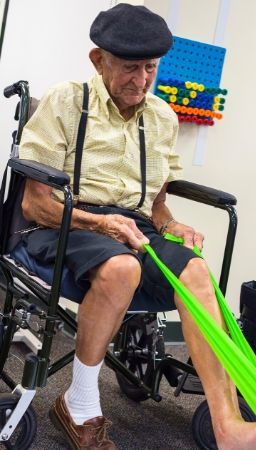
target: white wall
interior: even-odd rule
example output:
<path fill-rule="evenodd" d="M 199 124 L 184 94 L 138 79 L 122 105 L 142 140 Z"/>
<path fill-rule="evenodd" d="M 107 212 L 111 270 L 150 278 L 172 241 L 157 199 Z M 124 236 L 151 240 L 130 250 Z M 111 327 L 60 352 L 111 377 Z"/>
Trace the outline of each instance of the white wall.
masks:
<path fill-rule="evenodd" d="M 89 38 L 89 27 L 96 15 L 102 10 L 108 9 L 110 5 L 110 0 L 96 0 L 89 2 L 82 0 L 11 0 L 10 3 L 0 66 L 0 162 L 3 166 L 9 155 L 11 133 L 15 126 L 13 119 L 14 111 L 18 96 L 6 100 L 2 94 L 4 87 L 21 79 L 28 80 L 30 84 L 31 95 L 40 98 L 45 91 L 52 85 L 58 82 L 68 80 L 87 80 L 93 72 L 93 68 L 88 58 L 88 52 L 94 45 Z"/>

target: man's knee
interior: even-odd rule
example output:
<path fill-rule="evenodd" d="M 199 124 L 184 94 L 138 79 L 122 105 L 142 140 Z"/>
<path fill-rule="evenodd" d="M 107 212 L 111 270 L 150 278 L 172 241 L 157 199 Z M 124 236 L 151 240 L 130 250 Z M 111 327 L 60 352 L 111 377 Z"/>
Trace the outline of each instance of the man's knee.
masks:
<path fill-rule="evenodd" d="M 120 289 L 124 290 L 124 288 L 127 292 L 134 292 L 138 286 L 140 282 L 141 274 L 141 267 L 139 262 L 137 258 L 130 254 L 123 254 L 112 257 L 102 264 L 93 272 L 92 279 L 92 284 L 97 284 L 100 289 L 104 289 L 106 293 L 110 289 L 111 291 Z"/>
<path fill-rule="evenodd" d="M 183 271 L 180 276 L 180 281 L 182 281 L 185 286 L 189 289 L 195 290 L 203 290 L 207 294 L 212 295 L 213 291 L 212 284 L 211 282 L 208 268 L 204 260 L 200 258 L 192 258 L 187 265 Z"/>
<path fill-rule="evenodd" d="M 208 268 L 204 260 L 200 258 L 195 258 L 190 260 L 180 277 L 180 279 L 183 283 L 188 289 L 207 310 L 223 328 L 223 320 L 222 315 L 220 311 L 219 305 L 215 295 L 214 288 L 213 288 Z M 190 316 L 185 307 L 181 299 L 176 294 L 174 298 L 176 306 L 179 311 L 180 315 L 182 321 Z"/>

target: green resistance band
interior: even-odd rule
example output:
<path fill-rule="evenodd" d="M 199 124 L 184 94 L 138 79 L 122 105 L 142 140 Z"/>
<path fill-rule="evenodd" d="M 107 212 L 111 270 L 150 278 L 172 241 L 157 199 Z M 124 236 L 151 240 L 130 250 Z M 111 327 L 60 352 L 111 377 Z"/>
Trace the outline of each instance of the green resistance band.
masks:
<path fill-rule="evenodd" d="M 229 334 L 227 334 L 195 297 L 159 258 L 149 244 L 144 244 L 144 248 L 177 293 L 185 306 L 218 359 L 254 413 L 256 414 L 256 356 L 246 340 L 215 279 L 211 272 L 209 271 L 210 276 L 218 303 L 228 330 Z M 184 240 L 171 234 L 167 233 L 164 237 L 183 246 Z M 199 249 L 196 245 L 193 249 L 196 255 L 203 257 Z"/>

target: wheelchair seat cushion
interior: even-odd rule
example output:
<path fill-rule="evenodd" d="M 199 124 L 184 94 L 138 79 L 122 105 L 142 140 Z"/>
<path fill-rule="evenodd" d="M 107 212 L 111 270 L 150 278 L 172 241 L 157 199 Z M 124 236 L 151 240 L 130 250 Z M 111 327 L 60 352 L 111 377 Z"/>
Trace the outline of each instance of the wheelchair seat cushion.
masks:
<path fill-rule="evenodd" d="M 108 236 L 86 230 L 72 230 L 69 234 L 65 263 L 62 280 L 61 294 L 65 297 L 80 303 L 90 286 L 88 278 L 88 271 L 115 255 L 124 254 L 132 254 L 139 260 L 142 266 L 142 277 L 141 282 L 129 310 L 144 311 L 166 311 L 175 309 L 173 290 L 147 253 L 140 252 L 137 254 L 125 244 L 119 242 Z M 59 235 L 59 231 L 52 229 L 38 229 L 25 236 L 12 253 L 12 257 L 49 284 L 52 282 L 54 264 Z M 190 259 L 196 257 L 192 250 L 166 240 L 156 231 L 151 220 L 136 212 L 115 207 L 100 207 L 91 205 L 87 206 L 88 212 L 96 214 L 121 214 L 134 219 L 138 227 L 150 240 L 152 246 L 160 257 L 178 277 Z"/>

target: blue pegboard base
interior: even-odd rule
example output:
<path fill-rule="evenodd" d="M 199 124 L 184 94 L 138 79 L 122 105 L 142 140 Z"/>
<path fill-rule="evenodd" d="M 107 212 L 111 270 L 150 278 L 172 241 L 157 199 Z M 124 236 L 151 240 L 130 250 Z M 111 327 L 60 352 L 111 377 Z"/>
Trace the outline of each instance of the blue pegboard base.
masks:
<path fill-rule="evenodd" d="M 161 59 L 158 69 L 156 87 L 162 80 L 170 78 L 185 81 L 195 81 L 203 84 L 208 87 L 216 87 L 220 86 L 221 76 L 226 50 L 225 48 L 178 37 L 175 36 L 173 46 L 169 52 L 163 57 Z"/>

